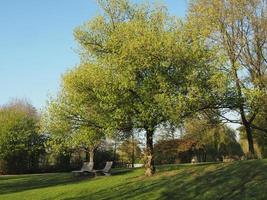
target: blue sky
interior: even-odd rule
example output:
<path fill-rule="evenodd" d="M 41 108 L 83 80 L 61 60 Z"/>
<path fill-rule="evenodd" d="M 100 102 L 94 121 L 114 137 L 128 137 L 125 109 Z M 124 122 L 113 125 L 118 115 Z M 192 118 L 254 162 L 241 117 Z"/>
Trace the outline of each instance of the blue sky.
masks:
<path fill-rule="evenodd" d="M 29 100 L 33 105 L 39 109 L 44 106 L 49 95 L 55 95 L 59 88 L 60 84 L 60 76 L 68 69 L 79 63 L 79 56 L 75 53 L 76 45 L 73 36 L 73 30 L 76 26 L 80 25 L 99 13 L 100 11 L 97 6 L 95 0 L 6 0 L 0 0 L 0 105 L 4 104 L 14 98 L 21 98 Z M 169 13 L 184 17 L 186 10 L 186 0 L 164 0 L 169 9 Z M 135 0 L 136 3 L 141 1 Z"/>

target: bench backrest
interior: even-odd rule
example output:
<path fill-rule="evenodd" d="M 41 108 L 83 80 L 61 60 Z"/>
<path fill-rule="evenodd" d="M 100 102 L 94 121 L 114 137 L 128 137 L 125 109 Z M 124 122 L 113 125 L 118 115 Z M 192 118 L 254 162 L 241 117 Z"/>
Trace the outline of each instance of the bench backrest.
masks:
<path fill-rule="evenodd" d="M 107 162 L 106 163 L 106 164 L 103 170 L 103 172 L 109 172 L 112 166 L 113 162 L 114 161 L 109 161 Z"/>
<path fill-rule="evenodd" d="M 94 163 L 92 162 L 84 162 L 83 167 L 82 165 L 81 171 L 92 171 L 93 169 Z"/>

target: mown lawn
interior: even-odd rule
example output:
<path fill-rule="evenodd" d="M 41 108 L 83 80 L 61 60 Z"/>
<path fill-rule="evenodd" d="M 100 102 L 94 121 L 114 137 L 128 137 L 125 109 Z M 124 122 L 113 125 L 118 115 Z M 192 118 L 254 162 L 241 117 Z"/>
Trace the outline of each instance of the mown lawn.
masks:
<path fill-rule="evenodd" d="M 143 169 L 140 169 L 117 173 L 109 177 L 85 178 L 75 178 L 69 173 L 62 173 L 34 175 L 0 176 L 0 199 L 7 200 L 11 199 L 16 200 L 36 200 L 63 199 L 67 200 L 90 199 L 94 199 L 98 200 L 103 199 L 139 199 L 176 199 L 183 200 L 187 199 L 208 200 L 237 200 L 267 200 L 267 160 L 256 160 L 252 161 L 244 161 L 225 164 L 221 163 L 219 164 L 177 165 L 169 165 L 158 167 L 156 176 L 146 178 L 143 174 Z"/>

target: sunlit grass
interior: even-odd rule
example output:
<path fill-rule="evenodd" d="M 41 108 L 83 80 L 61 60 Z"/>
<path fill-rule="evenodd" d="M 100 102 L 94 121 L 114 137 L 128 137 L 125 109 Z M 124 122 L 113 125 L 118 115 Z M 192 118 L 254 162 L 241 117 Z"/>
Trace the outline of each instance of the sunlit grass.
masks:
<path fill-rule="evenodd" d="M 254 200 L 267 199 L 267 160 L 256 160 L 252 161 L 246 161 L 224 164 L 223 163 L 215 164 L 183 165 L 168 165 L 157 167 L 157 174 L 152 177 L 145 177 L 143 168 L 114 174 L 108 177 L 88 178 L 90 177 L 81 178 L 73 177 L 71 173 L 64 173 L 31 175 L 7 176 L 0 177 L 0 199 L 6 200 L 13 199 L 32 199 L 36 200 L 41 199 L 63 199 L 67 200 L 90 199 L 171 199 L 209 199 L 213 200 L 220 199 L 240 199 Z"/>

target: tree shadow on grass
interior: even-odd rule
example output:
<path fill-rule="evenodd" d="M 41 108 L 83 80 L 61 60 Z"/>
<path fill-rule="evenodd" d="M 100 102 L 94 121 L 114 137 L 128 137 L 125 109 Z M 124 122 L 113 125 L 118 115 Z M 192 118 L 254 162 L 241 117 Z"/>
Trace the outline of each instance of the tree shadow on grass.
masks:
<path fill-rule="evenodd" d="M 177 177 L 173 177 L 169 180 L 170 184 L 167 189 L 165 185 L 165 191 L 160 195 L 160 199 L 177 199 L 184 200 L 188 199 L 223 200 L 233 199 L 238 200 L 254 200 L 267 199 L 267 185 L 266 181 L 267 173 L 266 169 L 267 165 L 265 161 L 257 160 L 259 161 L 239 162 L 232 163 L 225 167 L 220 167 L 215 170 L 211 171 L 206 171 L 200 175 L 197 174 L 193 175 L 192 174 L 193 178 L 181 184 L 180 181 Z"/>
<path fill-rule="evenodd" d="M 214 165 L 209 166 L 199 165 L 191 166 L 186 169 L 182 166 L 177 166 L 179 167 L 178 171 L 162 172 L 166 175 L 162 176 L 160 174 L 150 178 L 140 177 L 115 186 L 111 186 L 94 193 L 84 194 L 74 198 L 68 198 L 65 200 L 92 199 L 101 199 L 105 200 L 112 199 L 158 199 L 167 200 L 171 199 L 188 200 L 194 199 L 201 200 L 226 200 L 230 199 L 241 200 L 263 200 L 267 199 L 267 183 L 266 181 L 267 173 L 266 169 L 267 165 L 266 161 L 257 160 L 257 161 L 236 162 L 234 163 Z M 166 168 L 162 168 L 161 171 L 166 171 Z"/>
<path fill-rule="evenodd" d="M 36 189 L 61 185 L 65 185 L 69 184 L 78 183 L 84 181 L 91 181 L 95 180 L 93 174 L 88 174 L 85 176 L 74 177 L 72 173 L 48 173 L 44 174 L 32 174 L 18 175 L 14 175 L 0 176 L 0 195 L 5 194 L 23 191 L 27 190 Z M 114 176 L 126 174 L 133 171 L 132 169 L 114 169 L 116 170 L 112 170 L 112 176 Z"/>
<path fill-rule="evenodd" d="M 65 200 L 69 200 L 92 199 L 99 199 L 104 200 L 117 199 L 115 200 L 124 199 L 154 199 L 157 194 L 157 193 L 154 192 L 160 189 L 164 186 L 168 185 L 169 180 L 167 178 L 163 179 L 160 179 L 157 175 L 153 177 L 149 178 L 144 176 L 132 176 L 128 178 L 125 182 L 115 185 L 108 185 L 104 189 L 75 197 L 69 198 L 65 198 Z M 191 175 L 188 173 L 178 174 L 178 176 L 179 180 Z"/>
<path fill-rule="evenodd" d="M 131 168 L 128 168 L 124 169 L 113 169 L 111 172 L 111 173 L 113 176 L 116 175 L 121 175 L 126 174 L 130 172 L 132 172 L 136 169 Z"/>
<path fill-rule="evenodd" d="M 68 173 L 51 173 L 47 174 L 40 174 L 20 175 L 0 176 L 0 195 L 5 194 L 23 191 L 26 190 L 35 189 L 54 186 L 58 185 L 69 184 L 76 182 L 79 182 L 84 180 L 88 180 L 88 177 L 73 177 L 72 174 Z"/>

